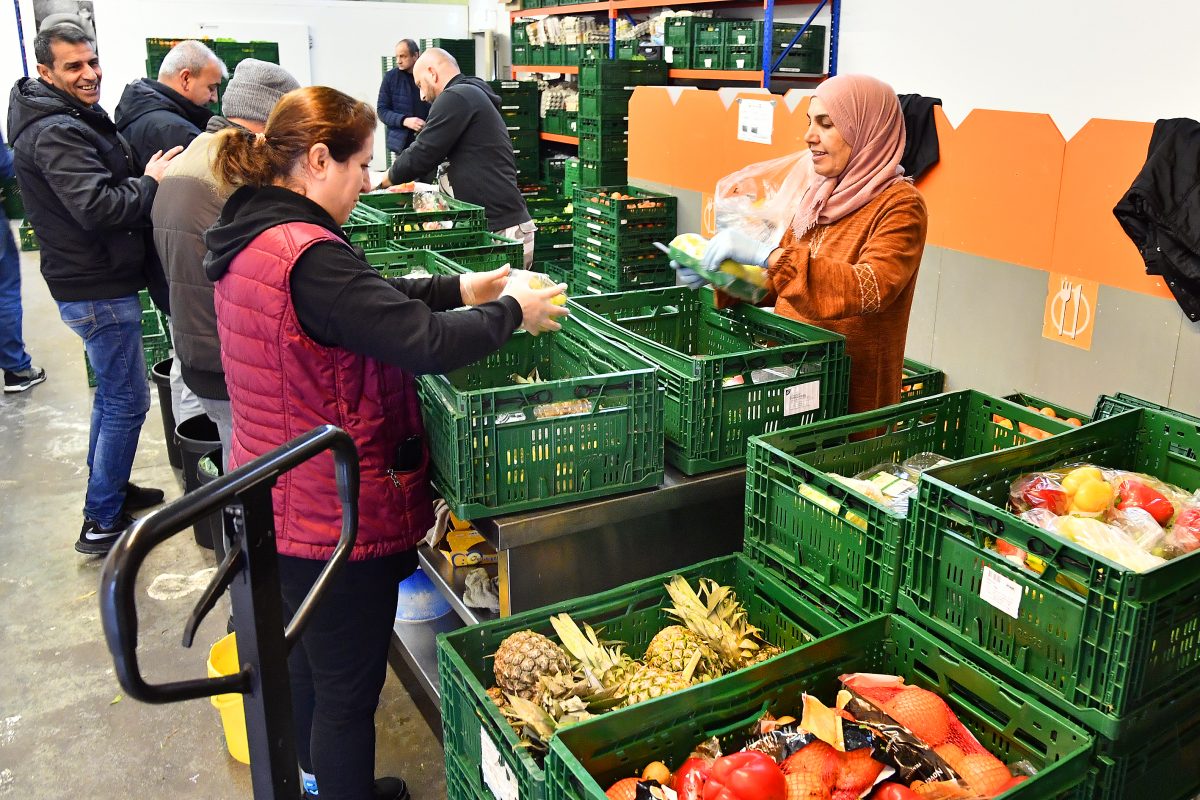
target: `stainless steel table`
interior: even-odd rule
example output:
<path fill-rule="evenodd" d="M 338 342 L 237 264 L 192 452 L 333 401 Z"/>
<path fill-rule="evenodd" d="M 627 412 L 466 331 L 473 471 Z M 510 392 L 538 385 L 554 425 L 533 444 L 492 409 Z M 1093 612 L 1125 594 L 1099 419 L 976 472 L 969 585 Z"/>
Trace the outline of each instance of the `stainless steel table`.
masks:
<path fill-rule="evenodd" d="M 508 615 L 599 592 L 707 559 L 735 553 L 742 547 L 746 470 L 739 468 L 691 477 L 685 476 L 668 467 L 662 487 L 529 512 L 475 520 L 475 527 L 498 553 L 498 563 L 488 569 L 499 575 L 501 616 Z M 441 702 L 434 641 L 437 634 L 496 618 L 495 614 L 467 607 L 461 602 L 466 569 L 452 569 L 442 555 L 421 547 L 419 557 L 422 568 L 450 603 L 454 612 L 426 624 L 397 623 L 390 662 L 436 731 L 441 725 L 432 717 Z"/>

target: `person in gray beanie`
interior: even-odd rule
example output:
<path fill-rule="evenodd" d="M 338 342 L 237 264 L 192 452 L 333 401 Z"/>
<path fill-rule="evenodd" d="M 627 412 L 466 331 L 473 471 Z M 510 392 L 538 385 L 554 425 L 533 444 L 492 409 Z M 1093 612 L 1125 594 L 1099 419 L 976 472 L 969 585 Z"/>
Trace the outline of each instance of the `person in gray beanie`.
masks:
<path fill-rule="evenodd" d="M 174 161 L 161 182 L 151 211 L 154 244 L 163 264 L 169 286 L 174 356 L 180 363 L 184 382 L 197 396 L 205 412 L 217 425 L 226 462 L 232 433 L 232 419 L 221 359 L 214 307 L 214 289 L 201 264 L 207 251 L 203 239 L 204 232 L 216 221 L 231 190 L 223 186 L 211 169 L 218 131 L 231 127 L 242 129 L 248 135 L 261 133 L 272 110 L 283 95 L 299 87 L 298 81 L 279 65 L 248 58 L 237 65 L 221 100 L 222 114 L 212 117 L 205 130 Z"/>

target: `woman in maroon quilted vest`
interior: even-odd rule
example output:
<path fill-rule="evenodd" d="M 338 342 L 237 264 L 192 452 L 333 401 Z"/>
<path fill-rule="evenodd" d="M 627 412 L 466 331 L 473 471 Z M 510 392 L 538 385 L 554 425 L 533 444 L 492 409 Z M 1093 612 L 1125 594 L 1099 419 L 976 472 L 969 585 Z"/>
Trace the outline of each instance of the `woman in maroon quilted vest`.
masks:
<path fill-rule="evenodd" d="M 373 270 L 340 229 L 367 183 L 376 119 L 371 107 L 328 87 L 309 87 L 284 95 L 259 135 L 235 128 L 221 133 L 214 169 L 219 178 L 238 188 L 207 235 L 207 275 L 216 282 L 215 307 L 233 418 L 230 467 L 237 467 L 319 425 L 334 424 L 349 433 L 359 450 L 361 469 L 358 540 L 348 565 L 315 615 L 289 661 L 298 749 L 306 785 L 319 787 L 321 800 L 360 800 L 408 797 L 404 782 L 393 777 L 374 781 L 374 713 L 384 680 L 398 586 L 416 567 L 415 544 L 432 523 L 428 460 L 413 374 L 451 371 L 480 359 L 501 347 L 519 327 L 535 333 L 555 329 L 564 310 L 549 301 L 566 287 L 533 290 L 526 280 L 508 280 L 508 268 L 467 276 L 385 279 Z M 340 530 L 340 515 L 330 454 L 288 472 L 274 490 L 279 571 L 286 606 L 293 614 L 334 549 Z"/>

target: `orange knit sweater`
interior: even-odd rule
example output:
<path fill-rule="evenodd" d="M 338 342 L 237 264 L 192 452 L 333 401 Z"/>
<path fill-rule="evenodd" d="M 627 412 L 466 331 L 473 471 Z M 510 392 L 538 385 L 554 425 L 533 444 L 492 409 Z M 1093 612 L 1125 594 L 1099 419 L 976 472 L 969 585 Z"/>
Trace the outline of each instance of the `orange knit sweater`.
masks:
<path fill-rule="evenodd" d="M 849 413 L 872 410 L 899 401 L 906 337 L 915 284 L 926 238 L 928 213 L 921 193 L 910 183 L 900 180 L 863 207 L 834 223 L 816 226 L 798 240 L 789 228 L 780 245 L 785 250 L 769 274 L 775 297 L 775 312 L 782 316 L 801 320 L 845 336 L 851 363 Z"/>

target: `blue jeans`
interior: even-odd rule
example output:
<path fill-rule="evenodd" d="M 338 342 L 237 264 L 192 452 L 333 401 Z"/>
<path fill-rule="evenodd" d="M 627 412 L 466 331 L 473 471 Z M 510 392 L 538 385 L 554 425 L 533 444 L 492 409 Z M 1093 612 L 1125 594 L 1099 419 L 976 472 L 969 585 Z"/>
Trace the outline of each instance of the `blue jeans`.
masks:
<path fill-rule="evenodd" d="M 83 516 L 109 528 L 120 518 L 141 428 L 150 404 L 150 395 L 141 337 L 141 307 L 137 295 L 108 300 L 59 302 L 60 317 L 83 340 L 86 352 L 96 374 L 97 384 L 92 410 L 88 457 L 89 476 Z"/>
<path fill-rule="evenodd" d="M 22 371 L 30 368 L 31 360 L 25 349 L 22 333 L 22 321 L 21 280 L 18 248 L 7 221 L 0 217 L 0 224 L 4 228 L 0 233 L 0 369 L 8 371 Z"/>

